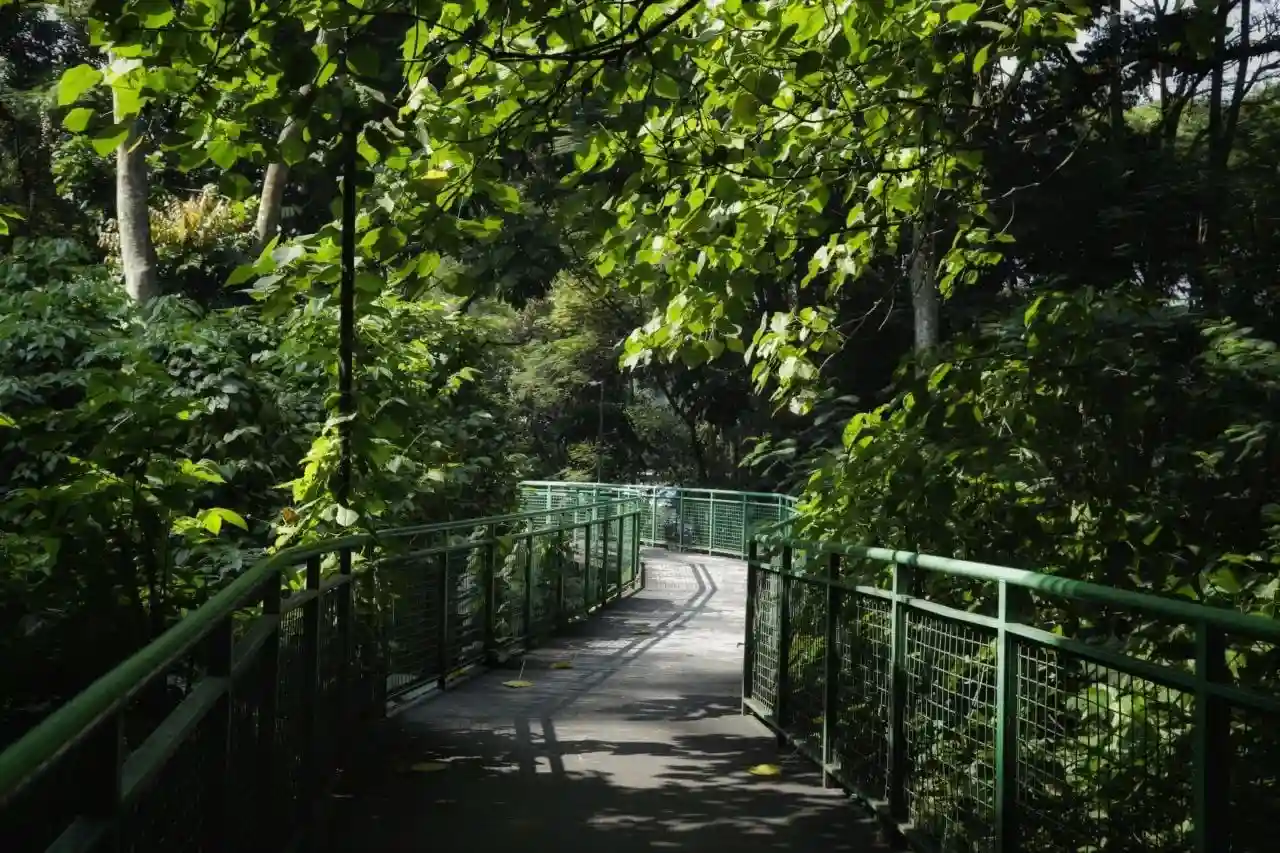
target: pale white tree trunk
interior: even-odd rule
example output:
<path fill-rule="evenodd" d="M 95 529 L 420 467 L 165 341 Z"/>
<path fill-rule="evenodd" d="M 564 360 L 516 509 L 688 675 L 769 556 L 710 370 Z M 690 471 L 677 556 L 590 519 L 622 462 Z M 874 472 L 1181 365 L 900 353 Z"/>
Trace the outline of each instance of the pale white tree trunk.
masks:
<path fill-rule="evenodd" d="M 939 341 L 940 294 L 937 286 L 933 236 L 929 231 L 927 221 L 921 220 L 914 225 L 912 257 L 910 271 L 910 279 L 914 325 L 914 351 L 919 354 L 935 347 Z"/>
<path fill-rule="evenodd" d="M 270 241 L 278 234 L 281 220 L 284 194 L 290 171 L 289 165 L 282 160 L 269 164 L 265 174 L 255 226 L 255 243 L 254 254 L 259 255 Z M 302 136 L 304 122 L 299 120 L 308 108 L 313 89 L 310 83 L 299 89 L 300 103 L 299 114 L 288 119 L 278 138 L 279 145 L 283 149 L 285 145 L 298 139 Z M 316 37 L 316 45 L 332 44 L 334 40 L 332 31 L 320 30 Z"/>
<path fill-rule="evenodd" d="M 149 221 L 149 177 L 144 148 L 139 135 L 140 120 L 135 117 L 132 121 L 130 131 L 117 150 L 116 189 L 116 202 L 121 261 L 124 273 L 126 291 L 135 302 L 144 303 L 160 295 L 156 257 Z"/>

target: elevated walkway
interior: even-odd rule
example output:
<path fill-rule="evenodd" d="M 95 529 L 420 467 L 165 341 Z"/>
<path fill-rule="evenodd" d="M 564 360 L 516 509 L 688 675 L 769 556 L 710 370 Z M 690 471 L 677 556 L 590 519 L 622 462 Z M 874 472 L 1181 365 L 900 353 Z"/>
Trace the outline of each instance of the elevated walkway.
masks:
<path fill-rule="evenodd" d="M 889 849 L 878 842 L 875 821 L 836 788 L 823 788 L 821 774 L 740 707 L 747 569 L 737 560 L 645 549 L 646 587 L 541 648 L 455 688 L 407 707 L 386 722 L 374 748 L 342 782 L 325 809 L 331 813 L 324 846 L 332 853 L 416 852 L 442 839 L 462 840 L 477 853 L 517 850 L 648 851 L 825 851 L 847 853 Z M 778 767 L 778 776 L 757 776 L 749 772 L 762 764 Z M 507 687 L 510 681 L 527 681 L 530 687 Z"/>

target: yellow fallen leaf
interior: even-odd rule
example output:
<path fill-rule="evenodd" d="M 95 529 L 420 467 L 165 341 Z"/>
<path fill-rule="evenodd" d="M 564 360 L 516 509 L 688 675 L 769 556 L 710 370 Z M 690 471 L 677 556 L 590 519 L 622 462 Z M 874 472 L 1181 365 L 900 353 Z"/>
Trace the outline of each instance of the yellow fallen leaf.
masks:
<path fill-rule="evenodd" d="M 650 635 L 654 632 L 650 629 L 644 628 L 639 628 L 641 629 L 636 629 L 632 632 L 634 635 L 638 635 L 642 636 L 646 635 Z"/>
<path fill-rule="evenodd" d="M 532 682 L 521 680 L 512 680 L 503 682 L 503 686 L 510 688 L 527 688 L 533 686 Z"/>
<path fill-rule="evenodd" d="M 570 661 L 557 661 L 552 663 L 550 668 L 554 670 L 564 670 L 573 668 L 573 663 Z"/>
<path fill-rule="evenodd" d="M 417 772 L 437 772 L 447 769 L 447 764 L 440 762 L 429 761 L 418 763 L 411 765 L 410 770 Z"/>
<path fill-rule="evenodd" d="M 747 772 L 757 776 L 777 776 L 781 774 L 781 768 L 775 765 L 769 764 L 762 764 L 751 767 Z"/>

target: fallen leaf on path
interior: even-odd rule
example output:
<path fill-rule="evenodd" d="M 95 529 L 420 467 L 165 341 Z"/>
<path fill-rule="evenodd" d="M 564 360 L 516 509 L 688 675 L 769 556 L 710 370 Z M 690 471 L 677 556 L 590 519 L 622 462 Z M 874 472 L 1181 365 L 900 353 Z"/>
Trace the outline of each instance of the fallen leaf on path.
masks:
<path fill-rule="evenodd" d="M 503 682 L 503 686 L 510 688 L 526 688 L 534 686 L 532 682 L 521 680 L 512 680 Z"/>
<path fill-rule="evenodd" d="M 753 766 L 747 772 L 757 776 L 776 776 L 781 775 L 782 769 L 777 765 L 765 763 Z"/>
<path fill-rule="evenodd" d="M 573 663 L 570 661 L 557 661 L 552 663 L 550 668 L 554 670 L 565 670 L 573 668 Z"/>

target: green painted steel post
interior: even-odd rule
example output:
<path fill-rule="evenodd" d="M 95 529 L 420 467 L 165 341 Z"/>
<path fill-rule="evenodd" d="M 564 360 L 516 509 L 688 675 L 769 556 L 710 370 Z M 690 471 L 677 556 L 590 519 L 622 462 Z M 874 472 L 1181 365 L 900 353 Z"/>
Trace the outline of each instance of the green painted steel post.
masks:
<path fill-rule="evenodd" d="M 437 584 L 437 600 L 439 608 L 437 664 L 437 684 L 440 689 L 445 688 L 451 664 L 449 602 L 450 595 L 449 574 L 449 556 L 447 552 L 439 555 L 440 561 Z"/>
<path fill-rule="evenodd" d="M 617 518 L 618 528 L 616 570 L 616 584 L 614 596 L 615 599 L 620 598 L 622 593 L 622 585 L 624 558 L 624 547 L 625 538 L 624 531 L 625 517 L 619 514 Z"/>
<path fill-rule="evenodd" d="M 1000 581 L 999 585 L 996 678 L 996 702 L 997 714 L 994 799 L 995 803 L 996 853 L 1016 853 L 1020 848 L 1017 807 L 1018 691 L 1018 640 L 1007 629 L 1008 625 L 1025 617 L 1031 612 L 1032 605 L 1025 591 Z"/>
<path fill-rule="evenodd" d="M 203 769 L 206 774 L 206 790 L 210 793 L 203 804 L 206 811 L 206 824 L 212 836 L 210 845 L 213 850 L 231 851 L 237 846 L 232 827 L 240 826 L 233 816 L 231 780 L 232 727 L 234 686 L 231 679 L 234 648 L 233 617 L 228 616 L 219 621 L 209 636 L 209 655 L 207 663 L 209 677 L 227 680 L 225 688 L 212 707 L 205 723 L 216 742 L 211 759 Z"/>
<path fill-rule="evenodd" d="M 746 494 L 744 493 L 741 499 L 742 504 L 741 523 L 741 547 L 740 554 L 744 556 L 748 554 L 748 540 L 749 542 L 748 531 L 749 527 L 748 522 L 748 503 Z"/>
<path fill-rule="evenodd" d="M 744 702 L 744 713 L 746 713 L 745 700 L 751 699 L 753 695 L 755 648 L 755 616 L 758 599 L 759 574 L 758 561 L 758 543 L 753 540 L 749 543 L 747 555 L 747 590 L 745 606 L 742 685 L 742 694 Z"/>
<path fill-rule="evenodd" d="M 890 664 L 889 729 L 887 733 L 889 756 L 888 802 L 891 818 L 904 822 L 907 818 L 906 798 L 907 766 L 906 709 L 908 691 L 907 676 L 907 612 L 905 602 L 914 579 L 911 568 L 896 563 L 893 567 L 893 595 L 890 614 L 891 636 Z"/>
<path fill-rule="evenodd" d="M 677 539 L 678 543 L 678 551 L 684 551 L 684 529 L 685 525 L 684 510 L 684 488 L 678 489 L 678 519 L 677 523 L 678 535 Z"/>
<path fill-rule="evenodd" d="M 556 589 L 555 593 L 556 609 L 555 622 L 557 629 L 562 628 L 566 621 L 566 613 L 565 596 L 566 592 L 565 579 L 567 569 L 562 560 L 556 568 Z"/>
<path fill-rule="evenodd" d="M 632 539 L 632 585 L 635 586 L 637 582 L 643 587 L 643 581 L 640 570 L 641 565 L 640 556 L 640 512 L 638 508 L 634 513 L 632 517 L 633 534 Z"/>
<path fill-rule="evenodd" d="M 344 727 L 354 721 L 353 710 L 356 706 L 353 685 L 355 643 L 354 625 L 354 582 L 352 578 L 352 558 L 351 549 L 345 548 L 339 551 L 339 572 L 347 581 L 335 590 L 338 597 L 336 611 L 339 655 L 339 726 Z"/>
<path fill-rule="evenodd" d="M 482 570 L 483 575 L 482 580 L 484 618 L 483 633 L 483 657 L 487 663 L 496 652 L 496 628 L 497 612 L 496 581 L 496 555 L 495 530 L 493 525 L 487 525 L 485 537 L 487 541 L 484 547 Z"/>
<path fill-rule="evenodd" d="M 609 559 L 610 527 L 609 521 L 607 518 L 600 521 L 601 533 L 601 558 L 596 593 L 597 607 L 603 607 L 607 597 L 607 579 Z"/>
<path fill-rule="evenodd" d="M 1195 694 L 1194 729 L 1193 821 L 1194 850 L 1198 853 L 1219 853 L 1230 849 L 1230 764 L 1232 752 L 1230 740 L 1231 710 L 1227 701 L 1209 691 L 1209 686 L 1229 681 L 1224 632 L 1201 621 L 1196 627 L 1196 675 L 1199 686 Z"/>
<path fill-rule="evenodd" d="M 590 587 L 591 565 L 591 552 L 592 538 L 591 524 L 588 522 L 585 527 L 584 532 L 585 543 L 584 552 L 584 559 L 582 576 L 584 615 L 590 610 Z"/>
<path fill-rule="evenodd" d="M 283 808 L 283 803 L 278 800 L 281 761 L 276 748 L 278 717 L 281 611 L 281 586 L 279 577 L 272 575 L 263 587 L 262 600 L 263 618 L 272 620 L 276 623 L 258 653 L 261 658 L 258 671 L 258 707 L 257 768 L 256 779 L 260 796 L 255 798 L 260 820 L 256 825 L 264 828 L 273 826 Z M 262 852 L 278 850 L 277 841 L 271 832 L 263 832 Z"/>
<path fill-rule="evenodd" d="M 715 513 L 715 498 L 713 492 L 709 492 L 709 516 L 708 551 L 715 551 L 716 536 Z"/>
<path fill-rule="evenodd" d="M 841 658 L 838 642 L 838 627 L 842 609 L 842 595 L 838 584 L 840 576 L 840 556 L 832 553 L 828 559 L 825 595 L 823 711 L 822 746 L 823 783 L 826 788 L 831 782 L 829 770 L 836 764 L 837 754 L 834 741 L 838 732 L 839 720 L 839 681 Z"/>
<path fill-rule="evenodd" d="M 533 536 L 526 536 L 526 557 L 523 569 L 523 584 L 524 590 L 522 606 L 523 632 L 526 647 L 531 647 L 535 636 L 534 625 L 533 592 L 535 554 Z"/>
<path fill-rule="evenodd" d="M 791 622 L 790 601 L 793 581 L 791 576 L 793 556 L 793 548 L 789 545 L 783 545 L 779 590 L 778 647 L 777 651 L 778 669 L 777 701 L 774 710 L 774 720 L 780 731 L 785 731 L 788 722 L 790 701 L 790 679 Z"/>
<path fill-rule="evenodd" d="M 303 772 L 301 785 L 304 795 L 298 799 L 302 808 L 309 808 L 317 791 L 321 775 L 317 753 L 320 671 L 321 634 L 321 557 L 315 556 L 306 561 L 306 590 L 314 595 L 303 604 L 302 658 L 303 662 L 302 697 L 303 734 L 302 761 Z"/>
<path fill-rule="evenodd" d="M 84 771 L 77 777 L 78 787 L 71 795 L 85 816 L 99 818 L 108 824 L 105 838 L 93 849 L 114 852 L 123 850 L 121 803 L 123 791 L 123 770 L 126 753 L 123 709 L 116 711 L 96 728 L 83 746 L 82 760 Z"/>

